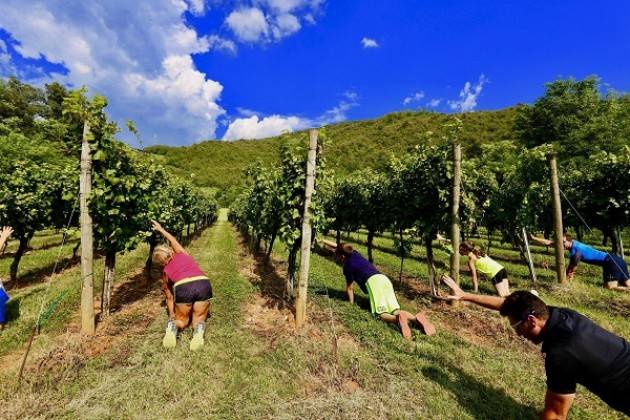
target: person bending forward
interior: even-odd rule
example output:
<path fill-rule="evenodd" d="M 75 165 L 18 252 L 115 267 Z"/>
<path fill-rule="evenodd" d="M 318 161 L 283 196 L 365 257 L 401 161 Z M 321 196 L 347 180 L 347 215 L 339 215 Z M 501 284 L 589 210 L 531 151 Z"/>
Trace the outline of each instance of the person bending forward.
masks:
<path fill-rule="evenodd" d="M 153 229 L 163 235 L 168 242 L 170 246 L 161 245 L 156 248 L 151 259 L 157 265 L 163 267 L 162 286 L 165 296 L 169 317 L 163 342 L 163 347 L 172 348 L 176 346 L 178 333 L 190 324 L 192 319 L 193 337 L 190 343 L 190 349 L 194 351 L 201 349 L 204 344 L 205 322 L 207 318 L 211 299 L 213 295 L 210 280 L 199 267 L 195 260 L 190 256 L 179 242 L 156 221 L 152 221 Z"/>
<path fill-rule="evenodd" d="M 377 270 L 370 262 L 353 249 L 350 244 L 342 243 L 337 246 L 333 243 L 326 241 L 324 242 L 330 249 L 334 248 L 336 257 L 343 267 L 343 273 L 346 279 L 346 290 L 349 302 L 354 303 L 353 285 L 356 281 L 359 286 L 369 297 L 372 314 L 376 315 L 382 320 L 389 323 L 398 323 L 402 334 L 405 339 L 411 339 L 412 334 L 409 326 L 410 322 L 415 325 L 427 335 L 434 335 L 437 331 L 421 311 L 414 315 L 409 312 L 400 309 L 391 281 Z"/>
<path fill-rule="evenodd" d="M 576 394 L 576 385 L 579 383 L 598 396 L 611 407 L 630 416 L 630 342 L 604 329 L 583 315 L 570 309 L 548 306 L 537 296 L 528 291 L 517 291 L 504 298 L 494 296 L 466 293 L 449 276 L 443 276 L 442 281 L 454 291 L 451 298 L 471 302 L 487 308 L 499 311 L 501 315 L 508 318 L 511 326 L 517 334 L 536 344 L 542 344 L 542 351 L 545 355 L 545 368 L 547 379 L 547 387 L 544 410 L 540 419 L 566 419 Z"/>

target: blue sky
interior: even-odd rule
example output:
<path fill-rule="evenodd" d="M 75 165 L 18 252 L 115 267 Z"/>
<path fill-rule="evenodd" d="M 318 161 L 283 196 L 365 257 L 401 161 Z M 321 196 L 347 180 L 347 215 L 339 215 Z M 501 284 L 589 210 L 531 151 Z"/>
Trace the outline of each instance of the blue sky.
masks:
<path fill-rule="evenodd" d="M 110 98 L 109 114 L 122 124 L 127 119 L 135 120 L 141 132 L 142 144 L 188 144 L 205 139 L 258 138 L 283 132 L 347 120 L 372 118 L 404 109 L 429 109 L 441 112 L 467 112 L 502 108 L 519 103 L 530 103 L 542 94 L 544 83 L 559 77 L 599 75 L 604 83 L 618 91 L 630 91 L 630 2 L 624 1 L 504 1 L 248 0 L 157 0 L 82 2 L 71 0 L 4 0 L 0 5 L 0 76 L 17 75 L 20 79 L 40 85 L 55 79 L 70 86 L 85 86 Z M 128 133 L 120 135 L 134 145 L 139 145 Z"/>

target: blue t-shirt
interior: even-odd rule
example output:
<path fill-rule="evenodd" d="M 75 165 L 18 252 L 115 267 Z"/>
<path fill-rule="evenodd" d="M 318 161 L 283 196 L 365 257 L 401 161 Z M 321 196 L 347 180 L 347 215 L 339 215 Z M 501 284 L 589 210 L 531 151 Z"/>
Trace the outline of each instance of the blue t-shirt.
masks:
<path fill-rule="evenodd" d="M 344 263 L 343 269 L 343 273 L 346 279 L 348 285 L 355 281 L 364 293 L 368 293 L 366 285 L 367 280 L 372 276 L 380 273 L 371 263 L 356 251 L 353 252 Z"/>
<path fill-rule="evenodd" d="M 608 254 L 606 252 L 600 251 L 585 244 L 573 239 L 571 248 L 569 251 L 569 258 L 575 258 L 579 262 L 580 260 L 590 264 L 598 265 L 602 265 Z"/>

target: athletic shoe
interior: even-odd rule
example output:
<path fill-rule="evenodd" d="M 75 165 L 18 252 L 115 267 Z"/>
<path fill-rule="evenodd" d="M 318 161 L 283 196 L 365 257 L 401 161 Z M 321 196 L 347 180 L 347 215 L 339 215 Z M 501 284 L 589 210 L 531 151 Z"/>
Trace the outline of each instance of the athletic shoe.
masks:
<path fill-rule="evenodd" d="M 176 347 L 177 339 L 177 329 L 173 321 L 169 320 L 167 324 L 165 334 L 163 340 L 163 346 L 166 348 L 172 348 Z"/>
<path fill-rule="evenodd" d="M 408 320 L 405 314 L 401 312 L 401 313 L 398 314 L 398 321 L 403 337 L 408 340 L 411 340 L 412 334 L 410 328 L 408 324 Z"/>
<path fill-rule="evenodd" d="M 418 312 L 415 317 L 415 319 L 421 331 L 425 334 L 429 336 L 435 335 L 436 333 L 436 329 L 428 319 L 424 313 L 422 312 Z"/>
<path fill-rule="evenodd" d="M 204 323 L 199 323 L 195 328 L 192 339 L 190 342 L 190 350 L 194 351 L 198 351 L 203 347 L 204 343 L 204 336 L 205 328 Z"/>

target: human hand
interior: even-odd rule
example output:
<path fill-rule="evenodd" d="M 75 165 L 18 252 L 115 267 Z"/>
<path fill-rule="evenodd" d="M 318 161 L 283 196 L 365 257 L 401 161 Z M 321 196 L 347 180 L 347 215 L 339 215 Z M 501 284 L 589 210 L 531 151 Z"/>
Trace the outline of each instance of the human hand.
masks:
<path fill-rule="evenodd" d="M 441 276 L 441 281 L 447 286 L 451 289 L 452 293 L 448 298 L 452 300 L 458 300 L 462 298 L 465 294 L 465 293 L 456 283 L 453 279 L 446 275 Z"/>
<path fill-rule="evenodd" d="M 0 237 L 7 238 L 9 238 L 14 231 L 12 227 L 8 226 L 4 226 L 1 230 L 0 228 Z"/>
<path fill-rule="evenodd" d="M 157 221 L 153 220 L 151 221 L 152 225 L 152 229 L 156 231 L 161 232 L 164 230 L 160 224 Z"/>

